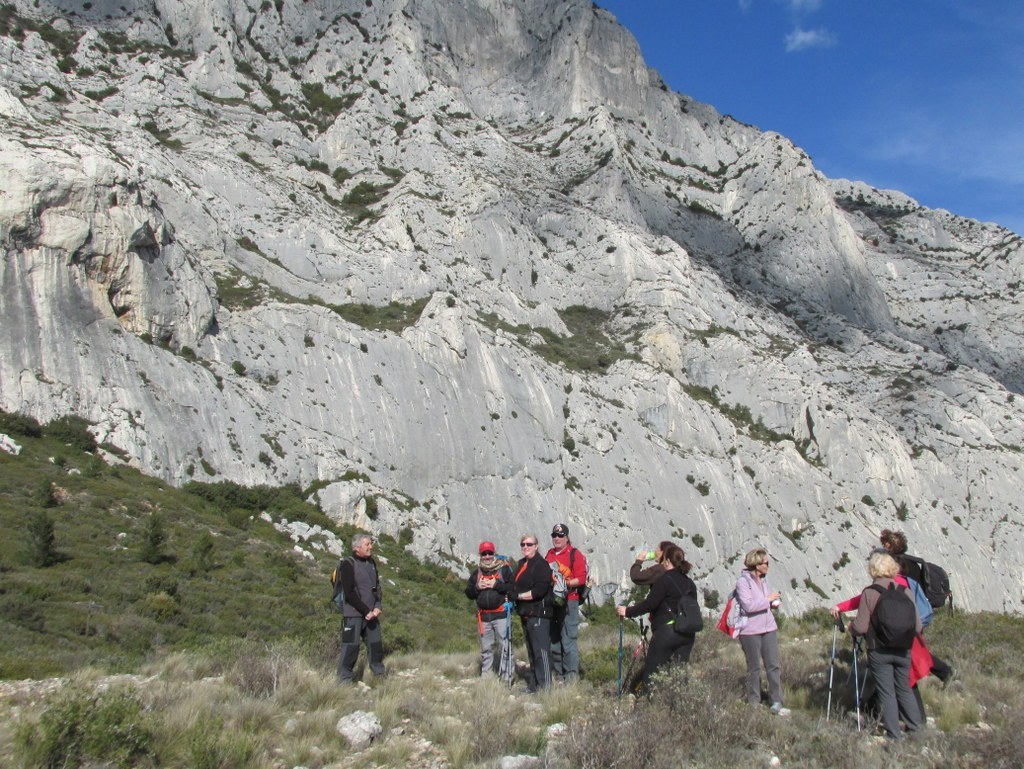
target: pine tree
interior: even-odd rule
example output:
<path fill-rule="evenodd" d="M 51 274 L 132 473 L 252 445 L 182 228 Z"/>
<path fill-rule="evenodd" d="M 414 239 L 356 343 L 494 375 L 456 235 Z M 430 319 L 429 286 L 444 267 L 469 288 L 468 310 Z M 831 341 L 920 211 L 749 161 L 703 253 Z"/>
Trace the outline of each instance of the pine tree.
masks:
<path fill-rule="evenodd" d="M 27 534 L 30 560 L 33 565 L 42 568 L 47 567 L 59 561 L 59 554 L 56 548 L 55 522 L 45 510 L 38 510 L 30 514 L 27 524 Z"/>
<path fill-rule="evenodd" d="M 160 564 L 165 558 L 163 547 L 166 537 L 160 515 L 153 514 L 147 521 L 143 536 L 140 558 L 144 562 L 152 564 Z"/>

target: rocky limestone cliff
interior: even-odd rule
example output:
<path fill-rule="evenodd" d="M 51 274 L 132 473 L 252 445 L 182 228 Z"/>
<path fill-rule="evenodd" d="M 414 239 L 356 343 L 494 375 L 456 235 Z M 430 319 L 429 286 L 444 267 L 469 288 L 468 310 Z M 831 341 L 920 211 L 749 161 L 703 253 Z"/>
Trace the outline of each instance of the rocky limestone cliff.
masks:
<path fill-rule="evenodd" d="M 76 412 L 139 467 L 170 481 L 301 482 L 332 515 L 377 530 L 412 529 L 417 553 L 465 563 L 485 537 L 514 553 L 518 535 L 566 521 L 602 582 L 621 580 L 634 548 L 669 536 L 681 540 L 705 590 L 729 590 L 744 551 L 763 543 L 774 553 L 773 579 L 795 612 L 853 590 L 864 581 L 863 556 L 883 526 L 905 528 L 915 551 L 947 565 L 961 606 L 1019 611 L 1024 594 L 1022 515 L 1016 493 L 1022 476 L 1020 238 L 1006 229 L 923 208 L 906 196 L 824 176 L 786 138 L 741 124 L 667 88 L 612 16 L 580 0 L 94 0 L 88 8 L 63 0 L 0 6 L 0 323 L 0 406 L 44 419 Z"/>

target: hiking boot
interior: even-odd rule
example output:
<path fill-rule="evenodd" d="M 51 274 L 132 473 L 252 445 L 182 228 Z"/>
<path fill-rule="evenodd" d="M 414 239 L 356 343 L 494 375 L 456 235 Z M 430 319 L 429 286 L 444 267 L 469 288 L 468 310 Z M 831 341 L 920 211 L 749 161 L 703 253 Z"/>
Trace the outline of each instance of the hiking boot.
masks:
<path fill-rule="evenodd" d="M 776 715 L 783 716 L 787 716 L 791 714 L 791 710 L 782 706 L 784 705 L 780 702 L 774 702 L 770 708 L 770 712 Z"/>

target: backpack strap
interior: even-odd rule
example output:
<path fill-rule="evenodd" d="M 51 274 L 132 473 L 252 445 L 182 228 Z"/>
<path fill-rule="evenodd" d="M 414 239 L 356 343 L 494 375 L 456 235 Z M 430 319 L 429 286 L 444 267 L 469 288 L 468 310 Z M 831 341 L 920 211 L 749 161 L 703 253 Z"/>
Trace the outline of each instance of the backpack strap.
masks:
<path fill-rule="evenodd" d="M 912 601 L 914 600 L 912 595 L 908 589 L 904 586 L 892 581 L 888 587 L 883 587 L 873 583 L 865 589 L 872 589 L 878 592 L 880 596 L 890 590 L 894 591 L 901 590 L 905 592 Z"/>
<path fill-rule="evenodd" d="M 769 612 L 769 607 L 758 611 L 748 612 L 744 609 L 736 594 L 736 589 L 734 588 L 730 595 L 737 598 L 736 602 L 738 609 L 740 615 L 747 618 L 759 616 Z M 758 584 L 753 582 L 753 578 L 748 570 L 744 570 L 741 575 L 741 578 L 744 578 L 751 582 L 756 586 Z"/>
<path fill-rule="evenodd" d="M 375 579 L 375 584 L 373 589 L 373 593 L 377 601 L 382 601 L 382 588 L 376 561 L 375 559 L 371 557 L 370 562 L 373 567 Z"/>
<path fill-rule="evenodd" d="M 872 589 L 876 591 L 880 594 L 884 593 L 888 590 L 902 590 L 909 593 L 906 587 L 897 583 L 893 580 L 887 588 L 873 583 L 866 588 L 868 589 Z"/>

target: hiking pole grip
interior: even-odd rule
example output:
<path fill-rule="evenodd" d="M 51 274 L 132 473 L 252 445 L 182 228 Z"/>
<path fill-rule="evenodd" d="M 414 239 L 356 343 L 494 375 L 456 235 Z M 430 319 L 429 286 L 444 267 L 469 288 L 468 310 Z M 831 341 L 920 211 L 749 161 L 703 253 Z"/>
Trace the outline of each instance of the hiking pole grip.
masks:
<path fill-rule="evenodd" d="M 838 628 L 840 633 L 846 633 L 846 629 L 844 621 L 842 614 L 840 614 L 836 619 L 835 623 Z"/>

